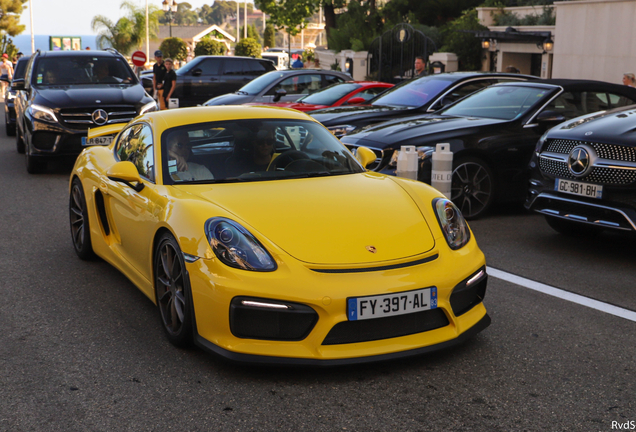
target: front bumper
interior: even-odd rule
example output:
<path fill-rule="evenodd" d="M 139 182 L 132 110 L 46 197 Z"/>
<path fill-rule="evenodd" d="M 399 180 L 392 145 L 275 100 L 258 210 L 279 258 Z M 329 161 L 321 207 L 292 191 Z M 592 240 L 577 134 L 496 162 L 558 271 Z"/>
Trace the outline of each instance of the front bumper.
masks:
<path fill-rule="evenodd" d="M 290 259 L 277 257 L 278 271 L 267 273 L 246 272 L 225 267 L 215 259 L 201 259 L 187 265 L 191 283 L 196 325 L 195 339 L 198 345 L 223 357 L 240 362 L 271 364 L 332 365 L 372 362 L 416 355 L 448 347 L 462 342 L 487 327 L 491 321 L 482 302 L 487 282 L 486 274 L 475 284 L 481 286 L 466 298 L 466 281 L 485 267 L 485 259 L 473 239 L 468 245 L 458 251 L 431 251 L 428 255 L 436 258 L 413 266 L 405 263 L 397 268 L 360 272 L 328 273 L 312 270 L 310 266 Z M 347 326 L 347 298 L 408 291 L 431 286 L 437 287 L 438 307 L 420 324 L 422 331 L 405 335 L 403 327 L 395 330 L 402 335 L 393 336 L 386 328 L 375 340 L 368 340 L 368 332 L 355 341 L 357 329 L 338 333 L 335 338 L 333 331 L 339 324 Z M 302 304 L 314 310 L 318 317 L 310 332 L 300 340 L 271 340 L 237 337 L 232 331 L 230 324 L 231 301 L 239 296 Z M 406 319 L 393 322 L 402 327 Z"/>

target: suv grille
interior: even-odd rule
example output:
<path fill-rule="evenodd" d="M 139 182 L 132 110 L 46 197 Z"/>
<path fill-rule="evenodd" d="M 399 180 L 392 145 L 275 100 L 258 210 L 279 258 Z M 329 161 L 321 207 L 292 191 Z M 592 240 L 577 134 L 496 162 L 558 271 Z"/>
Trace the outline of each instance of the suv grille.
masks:
<path fill-rule="evenodd" d="M 60 114 L 63 124 L 72 129 L 82 129 L 86 130 L 90 127 L 101 126 L 96 124 L 92 119 L 93 112 L 98 109 L 102 109 L 108 113 L 108 121 L 103 125 L 117 123 L 127 123 L 137 116 L 134 106 L 99 106 L 88 108 L 77 108 L 61 109 Z"/>
<path fill-rule="evenodd" d="M 627 185 L 636 182 L 636 169 L 617 168 L 595 167 L 592 170 L 587 176 L 581 178 L 573 176 L 569 171 L 567 161 L 562 161 L 551 159 L 539 158 L 539 164 L 542 172 L 556 177 L 577 180 L 599 184 L 622 185 Z M 565 140 L 558 139 L 548 141 L 548 143 L 544 148 L 545 152 L 557 153 L 565 155 L 567 157 L 573 148 L 581 144 L 586 144 L 594 148 L 599 158 L 616 161 L 636 163 L 636 148 L 615 145 L 569 140 Z"/>

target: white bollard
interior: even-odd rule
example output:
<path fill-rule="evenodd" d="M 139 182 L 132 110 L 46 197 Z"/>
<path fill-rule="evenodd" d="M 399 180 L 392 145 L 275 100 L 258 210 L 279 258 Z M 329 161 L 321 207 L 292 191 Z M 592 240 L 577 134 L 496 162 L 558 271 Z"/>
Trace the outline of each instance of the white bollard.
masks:
<path fill-rule="evenodd" d="M 417 180 L 418 170 L 418 155 L 415 146 L 402 146 L 400 152 L 398 156 L 396 172 L 396 176 Z"/>
<path fill-rule="evenodd" d="M 453 154 L 450 150 L 450 143 L 441 143 L 436 145 L 436 150 L 433 152 L 432 159 L 431 186 L 443 193 L 447 198 L 451 199 L 451 189 L 453 165 Z"/>

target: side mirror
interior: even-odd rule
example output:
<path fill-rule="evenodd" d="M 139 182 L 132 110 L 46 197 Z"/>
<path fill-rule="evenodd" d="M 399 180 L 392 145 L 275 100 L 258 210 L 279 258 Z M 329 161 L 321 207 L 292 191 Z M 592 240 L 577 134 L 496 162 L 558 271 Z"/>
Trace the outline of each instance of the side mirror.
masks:
<path fill-rule="evenodd" d="M 287 94 L 286 90 L 282 89 L 280 89 L 275 92 L 275 96 L 274 97 L 273 102 L 279 102 L 282 97 L 287 95 Z"/>
<path fill-rule="evenodd" d="M 554 111 L 549 110 L 545 110 L 537 115 L 535 119 L 537 123 L 544 124 L 548 123 L 551 124 L 556 124 L 564 122 L 567 119 L 563 115 Z"/>
<path fill-rule="evenodd" d="M 356 153 L 356 158 L 362 165 L 365 169 L 368 165 L 376 160 L 376 156 L 373 151 L 366 147 L 358 147 Z"/>
<path fill-rule="evenodd" d="M 111 166 L 107 172 L 107 177 L 111 180 L 124 183 L 139 192 L 144 188 L 144 185 L 137 169 L 133 163 L 129 161 L 121 161 Z"/>
<path fill-rule="evenodd" d="M 366 99 L 362 97 L 353 97 L 347 101 L 347 104 L 351 105 L 354 104 L 360 104 L 366 102 Z"/>
<path fill-rule="evenodd" d="M 14 90 L 24 90 L 25 88 L 25 81 L 23 78 L 19 78 L 12 81 L 11 85 L 11 89 Z"/>
<path fill-rule="evenodd" d="M 202 72 L 203 71 L 199 68 L 194 68 L 196 69 L 193 69 L 191 73 L 192 73 L 193 76 L 201 76 Z"/>

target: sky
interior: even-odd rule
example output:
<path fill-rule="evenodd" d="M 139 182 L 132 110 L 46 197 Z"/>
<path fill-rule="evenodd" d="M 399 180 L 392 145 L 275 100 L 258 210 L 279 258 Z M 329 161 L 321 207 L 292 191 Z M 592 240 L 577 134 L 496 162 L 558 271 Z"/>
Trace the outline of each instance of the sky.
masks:
<path fill-rule="evenodd" d="M 94 16 L 103 15 L 115 22 L 125 14 L 120 8 L 122 0 L 28 0 L 25 4 L 28 8 L 31 1 L 33 9 L 33 27 L 35 35 L 67 35 L 72 36 L 91 35 L 95 34 L 91 27 L 91 22 Z M 21 16 L 21 23 L 26 27 L 22 35 L 31 35 L 30 10 L 25 8 Z M 212 4 L 214 0 L 187 0 L 194 10 L 205 4 Z M 161 8 L 161 0 L 148 0 L 149 5 L 153 4 Z M 145 8 L 146 0 L 131 0 L 140 6 Z"/>

